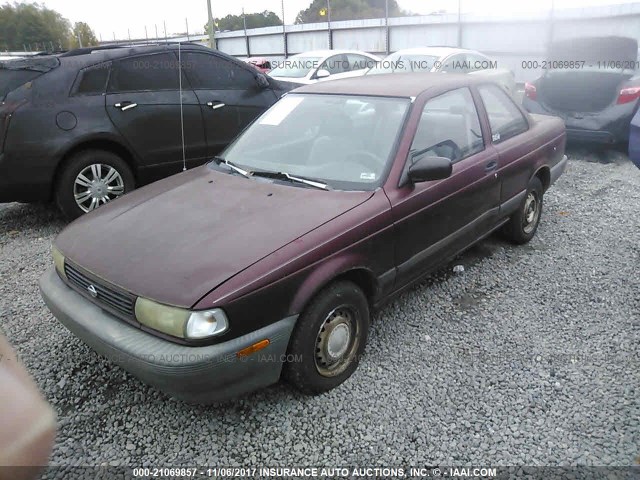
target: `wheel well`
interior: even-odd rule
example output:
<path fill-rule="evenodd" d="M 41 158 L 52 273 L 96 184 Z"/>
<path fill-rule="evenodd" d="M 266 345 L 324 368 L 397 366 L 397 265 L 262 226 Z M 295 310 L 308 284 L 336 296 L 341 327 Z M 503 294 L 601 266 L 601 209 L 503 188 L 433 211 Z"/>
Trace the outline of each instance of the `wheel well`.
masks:
<path fill-rule="evenodd" d="M 94 140 L 82 143 L 75 146 L 67 152 L 64 155 L 57 165 L 52 186 L 51 197 L 53 198 L 58 180 L 60 174 L 73 156 L 82 151 L 94 149 L 99 150 L 103 150 L 111 152 L 121 157 L 129 166 L 137 183 L 137 177 L 132 154 L 124 147 L 119 143 L 109 140 L 99 139 L 101 140 Z"/>
<path fill-rule="evenodd" d="M 535 175 L 541 182 L 543 186 L 543 191 L 546 192 L 550 186 L 551 178 L 550 173 L 550 169 L 547 167 L 543 167 L 537 171 Z"/>
<path fill-rule="evenodd" d="M 369 303 L 370 307 L 373 306 L 374 301 L 377 291 L 377 283 L 373 275 L 368 270 L 362 269 L 355 269 L 344 273 L 333 279 L 331 283 L 341 280 L 351 281 L 361 288 Z"/>

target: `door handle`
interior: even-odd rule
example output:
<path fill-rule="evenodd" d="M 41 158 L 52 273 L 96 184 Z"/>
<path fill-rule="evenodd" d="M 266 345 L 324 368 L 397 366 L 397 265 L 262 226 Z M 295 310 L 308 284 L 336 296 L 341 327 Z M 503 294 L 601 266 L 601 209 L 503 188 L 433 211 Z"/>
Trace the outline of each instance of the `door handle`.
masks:
<path fill-rule="evenodd" d="M 138 105 L 137 103 L 133 103 L 128 101 L 124 102 L 115 104 L 114 107 L 119 109 L 123 112 L 137 107 Z"/>
<path fill-rule="evenodd" d="M 214 110 L 216 110 L 222 108 L 226 106 L 224 103 L 218 103 L 214 104 L 213 102 L 209 102 L 206 104 Z"/>
<path fill-rule="evenodd" d="M 485 172 L 488 173 L 489 173 L 496 170 L 498 166 L 498 162 L 494 160 L 495 161 L 491 161 L 485 165 Z"/>

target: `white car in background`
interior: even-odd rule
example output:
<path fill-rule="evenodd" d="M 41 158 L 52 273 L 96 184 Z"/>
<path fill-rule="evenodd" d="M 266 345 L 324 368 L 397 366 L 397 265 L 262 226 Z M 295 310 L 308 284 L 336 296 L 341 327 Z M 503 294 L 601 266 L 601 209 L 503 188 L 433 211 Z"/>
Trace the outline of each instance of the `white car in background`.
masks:
<path fill-rule="evenodd" d="M 375 74 L 409 72 L 461 73 L 466 73 L 474 75 L 484 75 L 501 85 L 512 97 L 517 91 L 516 84 L 513 72 L 505 68 L 499 68 L 496 61 L 477 51 L 451 47 L 420 47 L 401 50 L 391 54 L 365 74 Z"/>
<path fill-rule="evenodd" d="M 292 56 L 285 60 L 278 62 L 272 62 L 275 67 L 268 75 L 277 80 L 302 84 L 310 84 L 324 80 L 354 77 L 363 75 L 380 61 L 379 57 L 365 52 L 353 50 L 316 50 Z"/>

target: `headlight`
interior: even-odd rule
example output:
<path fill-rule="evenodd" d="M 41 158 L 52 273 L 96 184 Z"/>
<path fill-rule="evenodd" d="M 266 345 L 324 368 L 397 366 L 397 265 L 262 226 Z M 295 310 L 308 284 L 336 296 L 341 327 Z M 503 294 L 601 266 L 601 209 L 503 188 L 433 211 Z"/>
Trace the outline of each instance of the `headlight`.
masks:
<path fill-rule="evenodd" d="M 226 316 L 220 308 L 207 311 L 192 311 L 185 309 L 163 305 L 147 299 L 140 297 L 136 301 L 135 310 L 136 318 L 142 324 L 153 329 L 175 337 L 187 339 L 201 339 L 221 334 L 229 328 Z"/>
<path fill-rule="evenodd" d="M 66 275 L 64 267 L 65 262 L 65 258 L 61 252 L 52 244 L 51 251 L 53 259 L 54 265 L 58 273 L 66 280 Z"/>

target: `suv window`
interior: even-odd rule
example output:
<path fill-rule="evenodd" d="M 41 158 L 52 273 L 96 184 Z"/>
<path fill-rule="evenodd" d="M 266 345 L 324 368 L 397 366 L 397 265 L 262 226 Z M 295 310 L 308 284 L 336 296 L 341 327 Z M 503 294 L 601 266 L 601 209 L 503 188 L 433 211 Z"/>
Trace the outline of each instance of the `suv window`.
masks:
<path fill-rule="evenodd" d="M 190 79 L 193 89 L 210 90 L 245 90 L 255 86 L 255 78 L 252 72 L 245 68 L 215 55 L 204 53 L 186 52 L 182 54 L 184 70 Z"/>
<path fill-rule="evenodd" d="M 412 146 L 412 152 L 420 152 L 430 156 L 446 157 L 455 162 L 463 159 L 483 150 L 484 146 L 479 118 L 470 90 L 466 88 L 461 88 L 443 94 L 428 101 L 424 108 Z"/>
<path fill-rule="evenodd" d="M 528 130 L 529 126 L 527 120 L 506 92 L 496 85 L 480 85 L 478 89 L 486 109 L 490 124 L 493 142 L 498 143 Z"/>
<path fill-rule="evenodd" d="M 73 90 L 74 95 L 100 95 L 105 92 L 110 71 L 111 63 L 105 63 L 82 70 L 79 75 Z"/>
<path fill-rule="evenodd" d="M 167 53 L 160 53 L 162 54 L 149 55 L 127 58 L 119 61 L 115 66 L 109 82 L 109 93 L 121 92 L 142 91 L 179 90 L 178 64 L 177 59 L 173 54 Z"/>

